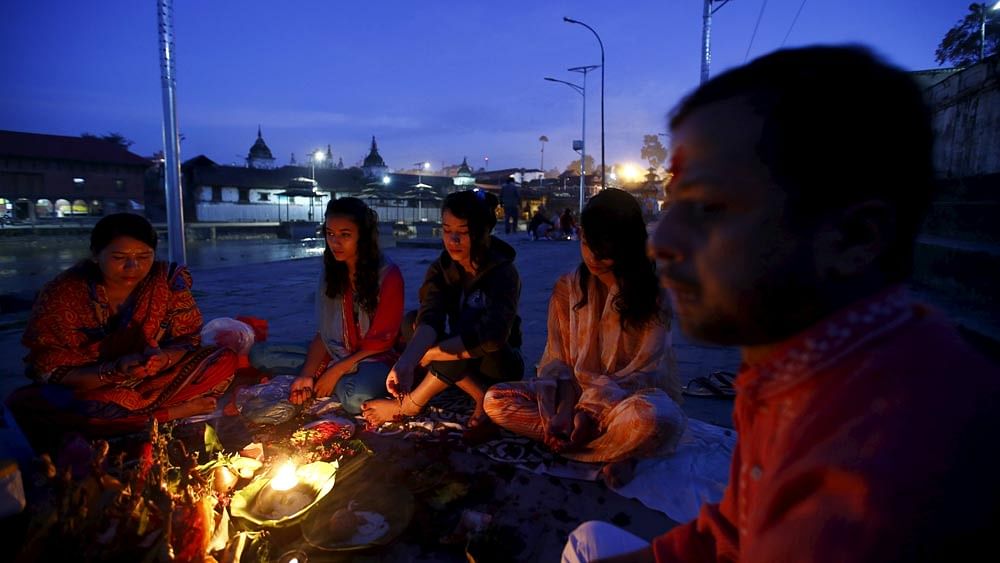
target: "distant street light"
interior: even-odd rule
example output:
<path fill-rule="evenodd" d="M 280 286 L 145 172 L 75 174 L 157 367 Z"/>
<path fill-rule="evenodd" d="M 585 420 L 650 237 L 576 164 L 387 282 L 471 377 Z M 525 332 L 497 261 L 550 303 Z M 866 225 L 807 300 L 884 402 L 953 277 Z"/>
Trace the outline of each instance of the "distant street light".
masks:
<path fill-rule="evenodd" d="M 980 6 L 981 10 L 980 58 L 979 56 L 980 63 L 985 57 L 986 30 L 987 12 L 987 4 L 982 2 Z M 989 9 L 991 11 L 1000 9 L 1000 1 L 998 1 Z"/>
<path fill-rule="evenodd" d="M 391 180 L 389 176 L 388 175 L 384 175 L 382 179 L 382 183 L 385 185 L 389 185 Z"/>
<path fill-rule="evenodd" d="M 575 72 L 579 72 L 583 74 L 583 86 L 550 77 L 543 78 L 547 81 L 555 82 L 567 85 L 582 96 L 583 100 L 582 134 L 582 138 L 580 142 L 580 181 L 579 204 L 579 212 L 582 213 L 584 200 L 585 184 L 585 161 L 586 153 L 585 149 L 586 129 L 586 75 L 600 65 L 586 65 L 588 66 L 574 67 L 567 70 Z"/>
<path fill-rule="evenodd" d="M 605 81 L 604 77 L 605 71 L 605 54 L 602 40 L 596 31 L 588 25 L 582 22 L 564 16 L 564 21 L 568 23 L 580 25 L 588 29 L 595 37 L 598 40 L 601 52 L 601 146 L 601 181 L 602 189 L 606 187 L 604 178 L 606 169 L 605 166 L 605 131 L 604 108 L 604 85 Z"/>
<path fill-rule="evenodd" d="M 430 170 L 431 165 L 428 160 L 424 162 L 413 163 L 418 172 L 418 184 L 422 184 L 422 171 L 426 170 Z"/>
<path fill-rule="evenodd" d="M 315 166 L 317 162 L 321 162 L 325 159 L 325 155 L 322 150 L 318 149 L 313 153 L 311 161 L 311 177 L 315 182 Z"/>

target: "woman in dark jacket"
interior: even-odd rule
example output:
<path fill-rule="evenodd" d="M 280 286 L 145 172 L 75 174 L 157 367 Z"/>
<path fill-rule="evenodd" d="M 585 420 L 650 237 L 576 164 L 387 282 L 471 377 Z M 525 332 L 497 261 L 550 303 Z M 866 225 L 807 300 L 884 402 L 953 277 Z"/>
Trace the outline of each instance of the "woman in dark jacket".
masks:
<path fill-rule="evenodd" d="M 414 332 L 401 356 L 387 377 L 387 389 L 396 399 L 371 400 L 364 404 L 364 416 L 371 423 L 377 425 L 389 420 L 419 413 L 430 399 L 453 384 L 472 397 L 476 405 L 469 423 L 470 428 L 487 421 L 483 411 L 483 397 L 489 385 L 502 381 L 520 380 L 523 376 L 524 364 L 520 352 L 521 339 L 520 320 L 517 313 L 520 290 L 519 274 L 513 263 L 515 252 L 511 246 L 490 234 L 496 224 L 497 197 L 484 191 L 475 190 L 453 193 L 445 199 L 442 209 L 443 240 L 445 249 L 428 270 L 419 293 L 420 305 L 414 324 Z M 426 367 L 431 375 L 425 378 L 413 390 L 414 374 L 418 367 Z"/>

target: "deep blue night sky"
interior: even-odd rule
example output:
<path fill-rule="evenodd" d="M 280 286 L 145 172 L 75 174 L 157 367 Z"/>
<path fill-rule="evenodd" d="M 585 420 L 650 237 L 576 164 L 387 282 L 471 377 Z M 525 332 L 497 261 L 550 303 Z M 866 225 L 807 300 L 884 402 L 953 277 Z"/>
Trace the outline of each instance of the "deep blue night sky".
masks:
<path fill-rule="evenodd" d="M 564 14 L 587 23 L 599 31 L 606 47 L 606 138 L 608 163 L 638 161 L 643 134 L 663 131 L 666 112 L 699 81 L 702 0 L 620 1 L 353 1 L 175 0 L 179 122 L 184 160 L 202 153 L 222 164 L 240 161 L 254 140 L 259 123 L 279 165 L 287 163 L 291 152 L 302 162 L 311 149 L 329 144 L 348 166 L 361 160 L 373 133 L 390 168 L 406 168 L 418 161 L 453 164 L 465 157 L 477 168 L 488 154 L 491 168 L 539 166 L 539 135 L 548 135 L 544 167 L 563 167 L 576 156 L 569 143 L 580 136 L 581 98 L 567 87 L 543 81 L 544 75 L 577 82 L 566 67 L 599 63 L 598 43 L 586 29 L 560 21 Z M 6 0 L 0 20 L 0 129 L 72 135 L 116 131 L 135 141 L 132 151 L 148 156 L 161 148 L 161 106 L 155 0 Z M 967 12 L 968 0 L 808 0 L 784 45 L 853 42 L 868 44 L 891 61 L 910 70 L 935 68 L 934 49 L 945 32 Z M 743 62 L 763 0 L 733 0 L 715 15 L 713 30 L 713 74 Z M 780 47 L 802 0 L 769 0 L 750 52 L 750 58 Z M 599 155 L 599 72 L 588 77 L 588 153 Z"/>

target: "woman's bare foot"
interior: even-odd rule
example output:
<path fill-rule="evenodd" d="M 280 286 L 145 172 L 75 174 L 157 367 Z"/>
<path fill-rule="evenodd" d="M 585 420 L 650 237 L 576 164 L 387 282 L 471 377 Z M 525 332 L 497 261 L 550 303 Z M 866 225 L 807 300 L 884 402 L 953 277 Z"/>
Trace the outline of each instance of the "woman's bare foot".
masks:
<path fill-rule="evenodd" d="M 598 421 L 586 411 L 577 411 L 574 416 L 572 432 L 567 446 L 567 450 L 576 450 L 584 447 L 600 435 Z"/>
<path fill-rule="evenodd" d="M 214 411 L 217 405 L 217 399 L 213 397 L 200 397 L 176 406 L 166 408 L 166 420 L 173 420 L 185 418 Z"/>
<path fill-rule="evenodd" d="M 376 427 L 381 425 L 385 422 L 391 421 L 419 414 L 421 408 L 407 395 L 401 401 L 393 398 L 387 398 L 373 399 L 365 402 L 362 406 L 362 415 L 369 424 Z"/>
<path fill-rule="evenodd" d="M 474 428 L 481 425 L 486 424 L 491 422 L 488 416 L 485 412 L 483 404 L 485 395 L 480 395 L 477 400 L 474 396 L 473 398 L 476 402 L 467 424 L 469 428 Z"/>
<path fill-rule="evenodd" d="M 622 461 L 609 463 L 605 464 L 600 471 L 600 477 L 608 487 L 613 488 L 623 487 L 633 479 L 637 462 L 633 459 L 627 459 Z"/>

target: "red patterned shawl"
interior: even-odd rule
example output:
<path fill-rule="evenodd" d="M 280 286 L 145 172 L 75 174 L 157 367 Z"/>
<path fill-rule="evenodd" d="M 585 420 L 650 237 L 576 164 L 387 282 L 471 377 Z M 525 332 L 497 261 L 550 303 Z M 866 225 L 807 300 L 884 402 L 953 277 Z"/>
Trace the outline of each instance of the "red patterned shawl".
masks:
<path fill-rule="evenodd" d="M 194 345 L 199 344 L 202 317 L 191 293 L 191 276 L 186 268 L 160 261 L 155 262 L 150 272 L 138 287 L 134 304 L 129 311 L 124 311 L 116 324 L 112 317 L 105 287 L 100 281 L 100 272 L 92 262 L 84 261 L 66 270 L 45 286 L 37 299 L 22 340 L 29 353 L 25 358 L 29 377 L 43 382 L 72 368 L 110 360 L 132 353 L 141 353 L 147 346 Z"/>

